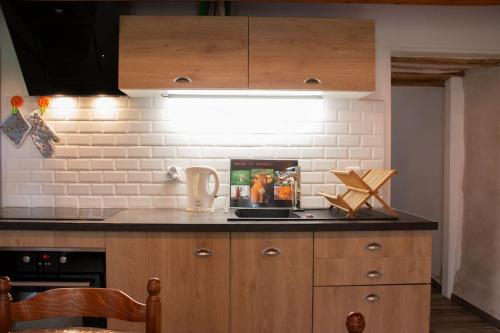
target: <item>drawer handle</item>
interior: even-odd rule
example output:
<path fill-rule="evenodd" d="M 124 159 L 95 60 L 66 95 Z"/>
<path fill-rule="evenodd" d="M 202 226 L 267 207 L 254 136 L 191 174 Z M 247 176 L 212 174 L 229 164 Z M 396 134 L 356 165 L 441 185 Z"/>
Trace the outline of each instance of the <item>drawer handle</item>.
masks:
<path fill-rule="evenodd" d="M 192 81 L 192 79 L 188 77 L 178 77 L 173 80 L 174 83 L 179 83 L 184 84 L 193 82 Z"/>
<path fill-rule="evenodd" d="M 381 244 L 374 242 L 370 243 L 366 246 L 366 248 L 369 252 L 370 251 L 377 251 L 381 250 L 382 247 Z"/>
<path fill-rule="evenodd" d="M 268 247 L 262 251 L 262 255 L 271 256 L 277 256 L 282 255 L 282 251 L 280 249 L 272 247 Z"/>
<path fill-rule="evenodd" d="M 371 279 L 380 278 L 382 275 L 382 273 L 378 271 L 374 271 L 376 270 L 372 271 L 369 271 L 366 275 L 367 277 Z"/>
<path fill-rule="evenodd" d="M 215 252 L 211 250 L 206 248 L 200 248 L 196 250 L 195 250 L 193 254 L 194 255 L 200 257 L 209 257 L 213 255 L 214 253 Z"/>
<path fill-rule="evenodd" d="M 364 297 L 364 299 L 369 303 L 375 303 L 379 302 L 380 298 L 377 294 L 370 294 Z"/>
<path fill-rule="evenodd" d="M 309 78 L 305 80 L 304 79 L 304 84 L 312 85 L 316 85 L 321 84 L 321 81 L 319 79 L 315 78 Z"/>

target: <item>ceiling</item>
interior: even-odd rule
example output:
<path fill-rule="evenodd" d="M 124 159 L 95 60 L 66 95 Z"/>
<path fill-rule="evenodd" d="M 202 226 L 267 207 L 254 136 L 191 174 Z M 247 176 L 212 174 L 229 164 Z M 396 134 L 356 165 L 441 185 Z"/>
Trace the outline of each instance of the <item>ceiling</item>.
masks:
<path fill-rule="evenodd" d="M 446 81 L 452 77 L 462 77 L 466 75 L 467 71 L 474 68 L 500 66 L 500 58 L 457 58 L 433 57 L 423 56 L 419 57 L 403 56 L 393 56 L 391 69 L 392 77 L 392 85 L 399 86 L 444 86 Z"/>

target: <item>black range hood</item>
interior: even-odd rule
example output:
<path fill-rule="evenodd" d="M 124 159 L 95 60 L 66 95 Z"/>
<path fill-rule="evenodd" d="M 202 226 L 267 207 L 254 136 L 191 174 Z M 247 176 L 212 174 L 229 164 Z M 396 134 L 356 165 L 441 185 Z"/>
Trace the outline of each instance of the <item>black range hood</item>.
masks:
<path fill-rule="evenodd" d="M 123 95 L 118 88 L 118 52 L 119 16 L 126 13 L 127 5 L 123 3 L 58 1 L 21 1 L 3 0 L 1 4 L 29 94 L 37 96 L 42 95 L 94 95 L 98 94 L 115 95 Z"/>

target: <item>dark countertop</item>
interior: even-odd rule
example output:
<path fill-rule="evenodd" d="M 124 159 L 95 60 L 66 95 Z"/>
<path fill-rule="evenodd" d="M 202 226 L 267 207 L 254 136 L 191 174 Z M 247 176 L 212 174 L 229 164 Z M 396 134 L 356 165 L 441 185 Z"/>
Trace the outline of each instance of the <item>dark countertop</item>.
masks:
<path fill-rule="evenodd" d="M 101 219 L 85 219 L 85 214 L 74 214 L 67 218 L 61 215 L 51 218 L 50 214 L 43 215 L 44 220 L 38 220 L 34 209 L 24 208 L 2 208 L 0 212 L 0 230 L 50 230 L 73 231 L 162 231 L 183 232 L 181 231 L 218 232 L 275 231 L 366 231 L 389 230 L 434 230 L 438 228 L 438 223 L 413 215 L 398 210 L 399 219 L 393 219 L 378 210 L 371 211 L 367 209 L 361 212 L 359 218 L 347 220 L 337 210 L 306 210 L 315 217 L 311 219 L 277 220 L 227 221 L 230 214 L 225 212 L 207 213 L 186 212 L 180 209 L 105 209 L 91 215 L 93 217 L 101 215 Z M 73 217 L 80 215 L 82 219 Z"/>

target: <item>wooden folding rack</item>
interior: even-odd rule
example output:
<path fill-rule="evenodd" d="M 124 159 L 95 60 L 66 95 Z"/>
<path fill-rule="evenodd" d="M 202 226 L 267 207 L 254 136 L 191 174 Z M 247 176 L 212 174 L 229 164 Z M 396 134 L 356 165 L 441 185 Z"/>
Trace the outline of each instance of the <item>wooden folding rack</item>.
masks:
<path fill-rule="evenodd" d="M 386 203 L 379 195 L 378 190 L 393 176 L 397 174 L 397 170 L 377 169 L 369 169 L 360 177 L 355 171 L 331 170 L 346 186 L 348 190 L 339 196 L 332 195 L 324 192 L 317 193 L 326 198 L 333 206 L 346 212 L 348 218 L 354 217 L 357 211 L 365 204 L 370 208 L 373 208 L 368 201 L 372 196 L 381 203 L 388 214 L 394 217 L 398 217 L 397 212 Z"/>

